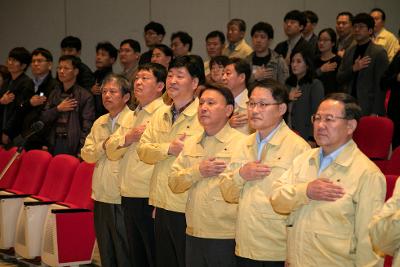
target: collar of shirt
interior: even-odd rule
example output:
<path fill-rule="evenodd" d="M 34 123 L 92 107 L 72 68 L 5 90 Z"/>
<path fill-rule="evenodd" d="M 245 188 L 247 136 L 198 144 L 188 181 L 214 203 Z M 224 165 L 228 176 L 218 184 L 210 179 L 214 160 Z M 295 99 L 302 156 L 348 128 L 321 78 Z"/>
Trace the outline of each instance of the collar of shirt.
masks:
<path fill-rule="evenodd" d="M 322 148 L 319 149 L 320 166 L 319 168 L 318 175 L 332 163 L 338 156 L 341 152 L 346 146 L 349 142 L 347 142 L 341 146 L 334 151 L 327 155 L 324 155 L 323 152 Z"/>
<path fill-rule="evenodd" d="M 172 104 L 171 109 L 172 116 L 173 122 L 177 119 L 180 114 L 189 106 L 192 104 L 195 98 L 194 98 L 184 106 L 177 110 L 175 107 L 174 103 Z"/>
<path fill-rule="evenodd" d="M 34 77 L 33 81 L 34 85 L 34 89 L 35 93 L 37 92 L 39 87 L 43 82 L 45 79 L 49 74 L 50 73 L 48 73 L 44 75 L 39 77 Z"/>
<path fill-rule="evenodd" d="M 244 89 L 240 94 L 235 97 L 235 104 L 238 108 L 239 107 L 246 109 L 247 108 L 246 103 L 248 100 L 248 90 L 246 89 Z"/>
<path fill-rule="evenodd" d="M 262 151 L 265 145 L 269 142 L 280 127 L 278 127 L 282 124 L 278 124 L 268 135 L 268 136 L 261 140 L 260 134 L 258 131 L 256 135 L 257 147 L 257 160 L 261 160 Z"/>
<path fill-rule="evenodd" d="M 290 51 L 294 50 L 293 49 L 301 38 L 302 38 L 302 36 L 300 33 L 299 35 L 293 38 L 288 40 L 287 43 L 288 41 L 288 50 Z"/>
<path fill-rule="evenodd" d="M 121 112 L 120 112 L 113 118 L 112 119 L 110 115 L 111 125 L 111 132 L 114 132 L 115 128 L 115 124 L 117 123 L 118 119 L 120 116 Z"/>

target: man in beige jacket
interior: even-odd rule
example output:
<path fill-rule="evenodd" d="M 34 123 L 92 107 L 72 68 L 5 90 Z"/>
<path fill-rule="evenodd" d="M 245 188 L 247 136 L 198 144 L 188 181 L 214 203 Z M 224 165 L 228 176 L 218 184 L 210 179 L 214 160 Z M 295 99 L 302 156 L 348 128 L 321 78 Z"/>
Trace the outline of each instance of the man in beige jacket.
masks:
<path fill-rule="evenodd" d="M 289 129 L 282 117 L 287 112 L 288 94 L 285 88 L 274 80 L 257 81 L 252 91 L 248 104 L 249 125 L 257 131 L 237 144 L 228 170 L 221 174 L 222 179 L 220 187 L 225 200 L 230 203 L 239 203 L 236 225 L 236 247 L 235 252 L 238 257 L 238 266 L 283 266 L 286 259 L 286 235 L 285 222 L 286 216 L 275 213 L 269 202 L 269 196 L 272 191 L 272 182 L 279 178 L 281 174 L 289 168 L 291 163 L 296 156 L 310 148 L 308 144 L 298 135 Z"/>
<path fill-rule="evenodd" d="M 274 190 L 270 199 L 272 205 L 275 211 L 282 214 L 290 214 L 287 223 L 288 240 L 287 247 L 287 263 L 290 267 L 309 266 L 380 266 L 381 262 L 379 257 L 374 253 L 368 233 L 368 224 L 374 214 L 381 208 L 384 201 L 386 189 L 385 179 L 379 168 L 360 151 L 352 139 L 353 133 L 357 126 L 357 122 L 361 115 L 361 109 L 354 98 L 344 93 L 336 93 L 327 96 L 320 104 L 316 113 L 312 117 L 315 141 L 321 147 L 304 152 L 293 161 L 290 169 L 286 172 L 273 184 Z"/>

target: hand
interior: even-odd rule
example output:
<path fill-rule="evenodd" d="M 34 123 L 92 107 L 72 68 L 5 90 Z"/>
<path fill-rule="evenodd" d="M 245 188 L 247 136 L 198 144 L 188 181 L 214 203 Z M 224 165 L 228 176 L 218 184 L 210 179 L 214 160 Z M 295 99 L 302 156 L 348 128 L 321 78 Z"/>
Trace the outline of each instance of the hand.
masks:
<path fill-rule="evenodd" d="M 67 97 L 67 98 L 62 101 L 57 107 L 57 110 L 61 112 L 66 112 L 71 111 L 75 109 L 77 105 L 77 101 L 75 99 Z"/>
<path fill-rule="evenodd" d="M 337 55 L 342 58 L 343 58 L 343 57 L 345 53 L 345 49 L 344 49 L 337 51 Z"/>
<path fill-rule="evenodd" d="M 353 65 L 353 71 L 356 72 L 361 70 L 365 68 L 367 68 L 371 61 L 371 58 L 368 56 L 366 56 L 362 58 L 361 57 L 360 55 L 355 61 L 355 63 Z"/>
<path fill-rule="evenodd" d="M 140 140 L 141 136 L 146 128 L 146 125 L 144 124 L 139 126 L 135 128 L 134 128 L 125 135 L 125 142 L 124 147 L 128 146 L 135 142 L 137 142 Z"/>
<path fill-rule="evenodd" d="M 248 119 L 247 114 L 244 113 L 240 114 L 238 112 L 234 112 L 233 116 L 229 119 L 229 123 L 232 128 L 238 128 L 244 126 L 248 124 Z"/>
<path fill-rule="evenodd" d="M 96 83 L 96 84 L 93 85 L 91 89 L 91 92 L 95 95 L 101 95 L 101 89 L 100 85 Z"/>
<path fill-rule="evenodd" d="M 262 179 L 266 176 L 270 174 L 271 170 L 271 168 L 264 164 L 261 164 L 261 161 L 255 161 L 253 162 L 249 162 L 244 165 L 239 169 L 239 173 L 242 178 L 248 181 Z"/>
<path fill-rule="evenodd" d="M 6 105 L 14 101 L 15 97 L 15 95 L 11 92 L 8 89 L 8 91 L 4 93 L 2 97 L 0 99 L 0 104 Z"/>
<path fill-rule="evenodd" d="M 289 100 L 294 101 L 298 99 L 300 96 L 301 98 L 302 92 L 301 90 L 298 86 L 293 88 L 292 89 L 289 93 Z"/>
<path fill-rule="evenodd" d="M 1 143 L 5 145 L 10 143 L 10 139 L 9 136 L 3 133 L 2 136 L 1 141 L 3 142 Z"/>
<path fill-rule="evenodd" d="M 329 63 L 331 62 L 328 62 L 324 64 L 320 67 L 321 72 L 330 72 L 335 71 L 337 67 L 337 63 L 335 62 Z"/>
<path fill-rule="evenodd" d="M 177 157 L 182 150 L 184 146 L 184 141 L 186 137 L 186 133 L 184 133 L 184 134 L 180 136 L 171 142 L 170 146 L 169 147 L 168 154 L 173 155 L 176 157 Z"/>
<path fill-rule="evenodd" d="M 207 159 L 200 162 L 199 166 L 199 170 L 202 176 L 206 178 L 209 177 L 217 176 L 218 175 L 224 171 L 226 167 L 226 163 L 224 161 L 220 160 L 216 160 L 215 156 L 211 158 Z"/>
<path fill-rule="evenodd" d="M 45 103 L 47 99 L 45 96 L 44 96 L 35 95 L 31 97 L 30 102 L 30 103 L 33 107 L 41 105 Z"/>
<path fill-rule="evenodd" d="M 274 77 L 273 76 L 273 70 L 270 68 L 265 68 L 264 66 L 260 66 L 260 67 L 255 68 L 254 77 L 256 80 L 261 80 Z"/>
<path fill-rule="evenodd" d="M 328 179 L 324 178 L 319 178 L 309 183 L 307 187 L 307 197 L 313 200 L 328 201 L 336 201 L 336 200 L 341 198 L 344 194 L 344 190 L 341 186 L 333 184 L 333 182 Z"/>

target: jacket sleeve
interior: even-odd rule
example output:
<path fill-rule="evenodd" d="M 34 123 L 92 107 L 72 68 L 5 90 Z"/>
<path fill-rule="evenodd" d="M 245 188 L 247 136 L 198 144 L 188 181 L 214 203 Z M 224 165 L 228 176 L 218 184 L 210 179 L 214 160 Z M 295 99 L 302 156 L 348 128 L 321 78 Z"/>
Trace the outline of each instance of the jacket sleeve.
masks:
<path fill-rule="evenodd" d="M 369 226 L 369 231 L 372 243 L 375 250 L 379 252 L 381 251 L 385 253 L 385 254 L 394 255 L 394 253 L 400 249 L 400 179 L 398 179 L 396 184 L 395 191 L 393 195 L 384 205 L 382 209 L 379 213 L 374 216 Z"/>
<path fill-rule="evenodd" d="M 277 79 L 281 84 L 285 84 L 287 79 L 289 76 L 289 71 L 288 66 L 287 66 L 285 61 L 282 56 L 279 56 L 278 60 L 277 69 Z"/>
<path fill-rule="evenodd" d="M 372 113 L 380 115 L 385 115 L 384 104 L 385 99 L 386 95 L 386 88 L 381 88 L 381 81 L 383 77 L 386 70 L 388 69 L 389 63 L 386 51 L 383 49 L 381 49 L 377 51 L 374 73 L 375 77 L 374 78 L 374 94 L 375 96 L 373 102 L 374 100 L 373 106 Z"/>
<path fill-rule="evenodd" d="M 199 169 L 199 164 L 195 164 L 191 166 L 189 161 L 185 155 L 184 157 L 184 153 L 180 153 L 176 160 L 174 162 L 170 174 L 168 178 L 168 184 L 172 192 L 177 193 L 182 193 L 190 189 L 190 188 L 194 183 L 202 178 Z"/>
<path fill-rule="evenodd" d="M 41 114 L 41 115 L 40 119 L 45 123 L 49 125 L 51 125 L 57 118 L 60 112 L 57 109 L 57 108 L 58 103 L 56 103 L 56 98 L 57 90 L 53 90 L 50 94 L 49 98 Z"/>
<path fill-rule="evenodd" d="M 95 123 L 92 128 L 92 129 L 89 134 L 86 138 L 84 145 L 81 150 L 81 155 L 80 155 L 83 160 L 89 163 L 96 163 L 105 152 L 103 148 L 103 144 L 105 140 L 106 139 L 102 139 L 96 134 L 98 130 L 97 128 L 97 124 Z"/>
<path fill-rule="evenodd" d="M 93 96 L 88 92 L 84 92 L 88 95 L 84 98 L 86 99 L 81 99 L 84 101 L 81 112 L 81 124 L 80 143 L 80 147 L 83 147 L 86 137 L 90 131 L 91 128 L 95 119 L 95 115 L 94 102 Z"/>
<path fill-rule="evenodd" d="M 362 184 L 357 195 L 355 197 L 354 201 L 356 205 L 355 222 L 355 236 L 357 241 L 356 248 L 356 256 L 355 260 L 356 266 L 375 266 L 380 262 L 380 257 L 374 253 L 371 242 L 368 229 L 368 225 L 372 218 L 381 208 L 384 202 L 386 191 L 386 183 L 383 174 L 378 171 L 375 172 L 363 178 Z"/>
<path fill-rule="evenodd" d="M 123 127 L 121 126 L 111 135 L 105 146 L 106 148 L 106 152 L 108 159 L 113 160 L 113 161 L 121 159 L 127 151 L 129 147 L 123 147 L 125 143 L 125 136 L 132 128 Z M 134 143 L 130 145 L 134 145 L 137 143 Z"/>

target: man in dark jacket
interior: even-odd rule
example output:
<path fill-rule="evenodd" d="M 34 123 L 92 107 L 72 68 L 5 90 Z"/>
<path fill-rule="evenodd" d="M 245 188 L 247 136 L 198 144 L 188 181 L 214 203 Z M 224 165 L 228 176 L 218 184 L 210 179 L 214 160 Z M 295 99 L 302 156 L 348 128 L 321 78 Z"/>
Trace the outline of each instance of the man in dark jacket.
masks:
<path fill-rule="evenodd" d="M 95 118 L 95 114 L 93 97 L 89 91 L 76 84 L 76 79 L 79 72 L 78 65 L 80 60 L 74 56 L 66 55 L 60 57 L 57 72 L 59 78 L 63 85 L 58 87 L 51 92 L 43 112 L 40 119 L 50 127 L 50 131 L 48 136 L 49 140 L 49 150 L 53 155 L 64 154 L 78 155 L 79 152 L 84 143 L 86 137 L 89 132 Z"/>

